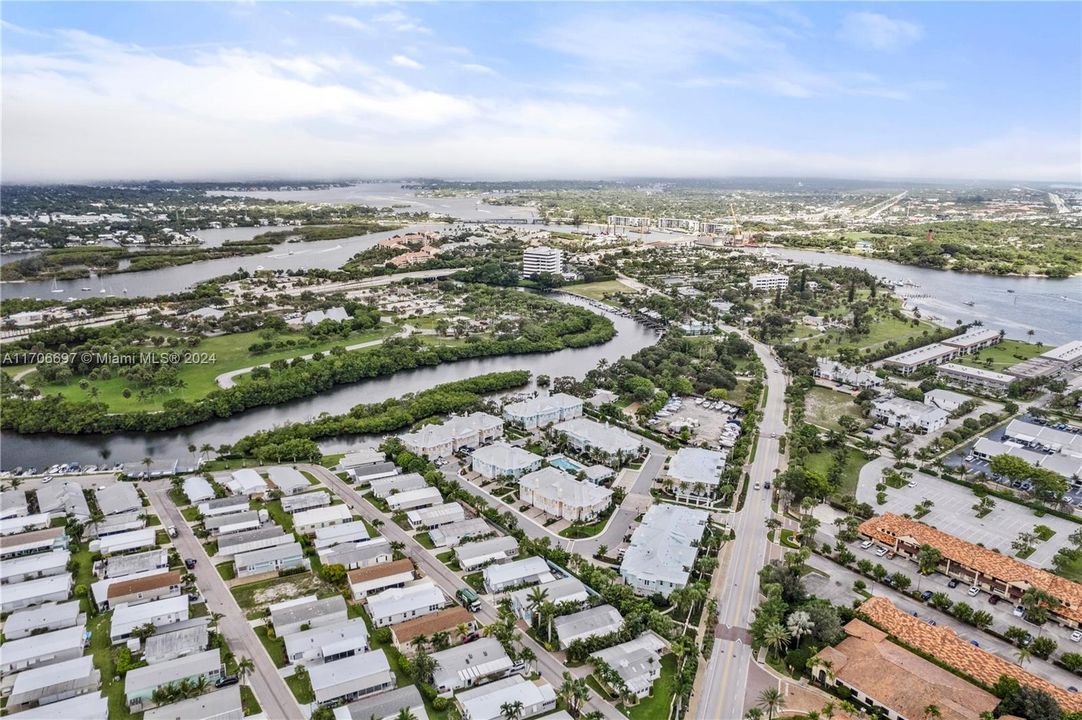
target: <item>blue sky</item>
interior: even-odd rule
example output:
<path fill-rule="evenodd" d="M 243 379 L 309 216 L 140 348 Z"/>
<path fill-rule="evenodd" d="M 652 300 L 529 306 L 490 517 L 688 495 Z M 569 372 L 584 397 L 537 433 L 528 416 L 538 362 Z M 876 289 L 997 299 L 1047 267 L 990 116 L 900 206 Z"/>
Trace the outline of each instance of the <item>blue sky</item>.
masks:
<path fill-rule="evenodd" d="M 268 3 L 3 3 L 3 180 L 392 176 L 591 178 L 631 176 L 811 175 L 836 177 L 1078 180 L 1082 169 L 1081 5 L 1077 3 L 736 3 Z"/>

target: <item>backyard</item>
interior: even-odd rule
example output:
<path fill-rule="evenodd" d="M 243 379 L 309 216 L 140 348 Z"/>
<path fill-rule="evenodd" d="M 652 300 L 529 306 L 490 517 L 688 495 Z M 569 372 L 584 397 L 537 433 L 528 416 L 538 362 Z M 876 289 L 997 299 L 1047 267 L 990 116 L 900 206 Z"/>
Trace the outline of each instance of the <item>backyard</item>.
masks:
<path fill-rule="evenodd" d="M 844 448 L 846 456 L 844 469 L 839 486 L 835 494 L 836 499 L 846 495 L 855 496 L 861 467 L 868 462 L 863 454 L 855 449 L 848 447 Z M 827 448 L 819 452 L 810 454 L 804 459 L 804 466 L 807 470 L 826 477 L 833 463 L 836 450 Z"/>
<path fill-rule="evenodd" d="M 1001 372 L 1012 366 L 1049 350 L 1051 346 L 1024 342 L 1016 340 L 1005 339 L 997 344 L 970 355 L 966 355 L 955 361 L 960 364 Z"/>
<path fill-rule="evenodd" d="M 805 396 L 805 416 L 807 421 L 821 428 L 829 430 L 842 430 L 837 421 L 841 415 L 849 415 L 855 418 L 861 418 L 861 409 L 854 401 L 851 395 L 826 388 L 817 386 L 810 389 Z"/>

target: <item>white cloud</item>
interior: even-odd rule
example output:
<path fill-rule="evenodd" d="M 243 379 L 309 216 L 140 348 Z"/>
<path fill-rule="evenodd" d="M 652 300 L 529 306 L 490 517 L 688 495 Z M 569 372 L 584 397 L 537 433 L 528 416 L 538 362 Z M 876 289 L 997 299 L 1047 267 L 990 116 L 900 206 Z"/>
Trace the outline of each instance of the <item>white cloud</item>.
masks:
<path fill-rule="evenodd" d="M 373 22 L 389 27 L 398 32 L 409 33 L 432 34 L 431 30 L 422 24 L 415 18 L 398 9 L 394 9 L 380 14 L 372 18 Z"/>
<path fill-rule="evenodd" d="M 47 55 L 6 54 L 3 79 L 2 176 L 8 182 L 63 181 L 152 178 L 177 179 L 340 176 L 555 177 L 790 175 L 1028 179 L 1072 179 L 1080 175 L 1077 137 L 1050 137 L 1022 131 L 962 146 L 927 147 L 915 152 L 894 140 L 853 153 L 823 153 L 809 145 L 793 150 L 761 145 L 727 143 L 720 134 L 708 142 L 662 139 L 640 126 L 639 105 L 625 107 L 612 97 L 579 101 L 523 100 L 513 94 L 448 93 L 418 88 L 345 54 L 272 55 L 240 49 L 188 52 L 171 57 L 79 33 L 63 35 L 64 52 Z"/>
<path fill-rule="evenodd" d="M 391 63 L 396 66 L 416 70 L 423 69 L 423 65 L 415 60 L 405 55 L 397 54 L 391 58 Z"/>
<path fill-rule="evenodd" d="M 335 14 L 328 14 L 325 18 L 328 22 L 342 26 L 351 29 L 359 31 L 369 31 L 369 26 L 357 18 L 352 16 Z"/>
<path fill-rule="evenodd" d="M 923 35 L 923 28 L 918 24 L 908 21 L 889 17 L 879 13 L 862 11 L 846 15 L 838 32 L 839 39 L 856 47 L 879 51 L 893 51 L 909 45 L 919 40 Z"/>
<path fill-rule="evenodd" d="M 463 70 L 473 73 L 485 75 L 497 75 L 495 70 L 485 65 L 477 63 L 459 63 L 458 67 Z"/>

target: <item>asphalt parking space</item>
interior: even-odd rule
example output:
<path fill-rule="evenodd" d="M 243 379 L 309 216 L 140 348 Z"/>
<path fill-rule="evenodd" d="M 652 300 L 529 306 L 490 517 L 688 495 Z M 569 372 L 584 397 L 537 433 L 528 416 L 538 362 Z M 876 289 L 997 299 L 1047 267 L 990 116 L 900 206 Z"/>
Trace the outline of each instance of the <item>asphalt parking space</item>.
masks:
<path fill-rule="evenodd" d="M 890 512 L 897 514 L 913 513 L 914 507 L 925 499 L 931 500 L 934 504 L 930 512 L 921 519 L 924 523 L 969 542 L 998 550 L 1005 555 L 1012 556 L 1016 553 L 1010 545 L 1021 532 L 1032 532 L 1035 525 L 1046 525 L 1056 533 L 1048 542 L 1037 542 L 1035 551 L 1026 561 L 1031 564 L 1048 568 L 1056 552 L 1067 543 L 1069 535 L 1077 529 L 1079 525 L 1052 515 L 1037 517 L 1030 508 L 994 497 L 996 508 L 984 518 L 978 518 L 972 508 L 978 499 L 970 489 L 921 473 L 914 473 L 912 479 L 916 487 L 887 488 L 887 502 L 883 505 L 875 504 L 874 497 L 870 500 L 877 513 Z"/>

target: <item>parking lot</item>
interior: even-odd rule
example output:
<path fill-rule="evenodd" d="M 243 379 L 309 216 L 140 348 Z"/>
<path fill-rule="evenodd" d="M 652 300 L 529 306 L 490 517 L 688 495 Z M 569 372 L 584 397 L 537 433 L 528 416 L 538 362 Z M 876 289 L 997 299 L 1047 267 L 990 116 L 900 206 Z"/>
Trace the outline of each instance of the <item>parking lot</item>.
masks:
<path fill-rule="evenodd" d="M 726 432 L 731 436 L 735 436 L 734 426 L 726 427 L 726 423 L 737 414 L 737 408 L 724 402 L 714 402 L 710 401 L 696 404 L 697 398 L 686 397 L 671 401 L 659 413 L 650 424 L 656 429 L 665 428 L 678 435 L 685 422 L 690 429 L 692 442 L 702 442 L 715 447 Z"/>
<path fill-rule="evenodd" d="M 861 481 L 857 494 L 859 501 L 870 503 L 877 513 L 890 512 L 897 514 L 912 513 L 915 506 L 925 499 L 931 500 L 934 504 L 930 512 L 921 519 L 924 523 L 969 542 L 1000 551 L 1005 555 L 1015 556 L 1011 544 L 1021 532 L 1032 532 L 1035 525 L 1044 525 L 1056 532 L 1048 542 L 1036 542 L 1035 551 L 1025 562 L 1048 569 L 1057 550 L 1065 545 L 1070 534 L 1078 528 L 1077 524 L 1052 515 L 1037 517 L 1032 510 L 1024 506 L 996 498 L 996 508 L 984 518 L 978 518 L 971 508 L 978 500 L 970 489 L 914 471 L 912 480 L 916 487 L 887 488 L 887 504 L 877 505 L 874 483 Z"/>

